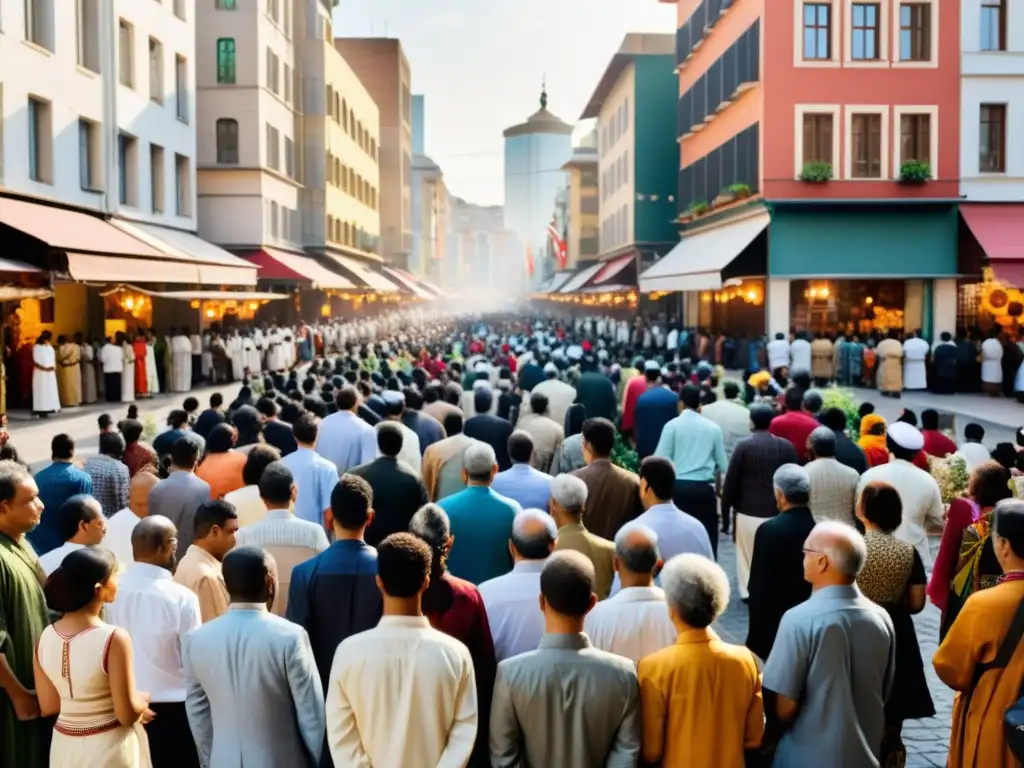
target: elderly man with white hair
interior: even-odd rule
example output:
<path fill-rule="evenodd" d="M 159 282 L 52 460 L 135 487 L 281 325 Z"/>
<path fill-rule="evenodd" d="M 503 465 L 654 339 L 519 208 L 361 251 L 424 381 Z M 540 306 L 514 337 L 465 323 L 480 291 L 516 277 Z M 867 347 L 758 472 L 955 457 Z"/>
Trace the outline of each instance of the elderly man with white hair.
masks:
<path fill-rule="evenodd" d="M 842 766 L 878 766 L 885 721 L 884 705 L 891 688 L 895 666 L 895 632 L 887 612 L 862 595 L 855 582 L 868 553 L 863 538 L 852 526 L 829 520 L 814 527 L 803 546 L 803 572 L 813 591 L 809 599 L 785 613 L 775 643 L 764 669 L 763 687 L 774 694 L 774 716 L 788 726 L 779 744 L 775 764 L 790 766 L 818 765 L 843 754 Z"/>
<path fill-rule="evenodd" d="M 449 516 L 454 541 L 448 554 L 447 564 L 450 574 L 477 584 L 506 573 L 512 568 L 507 551 L 507 543 L 511 534 L 513 519 L 522 508 L 518 503 L 498 494 L 490 487 L 499 469 L 494 449 L 486 443 L 475 443 L 466 448 L 463 459 L 463 479 L 467 487 L 462 491 L 441 500 L 438 504 Z"/>
<path fill-rule="evenodd" d="M 795 464 L 785 464 L 776 470 L 773 481 L 776 505 L 781 513 L 759 526 L 755 534 L 748 586 L 749 594 L 749 629 L 746 645 L 762 660 L 767 658 L 771 650 L 780 621 L 786 611 L 806 600 L 810 593 L 810 587 L 804 579 L 803 566 L 803 544 L 815 524 L 809 506 L 811 488 L 810 479 L 805 469 Z"/>
<path fill-rule="evenodd" d="M 514 517 L 508 548 L 514 562 L 512 570 L 508 573 L 479 584 L 479 592 L 483 600 L 490 626 L 496 659 L 499 661 L 537 648 L 544 632 L 544 618 L 538 604 L 540 589 L 540 574 L 547 559 L 554 548 L 557 532 L 554 519 L 546 511 L 533 508 L 524 510 Z"/>
<path fill-rule="evenodd" d="M 670 619 L 662 589 L 654 585 L 655 575 L 661 564 L 657 534 L 649 527 L 635 523 L 626 523 L 616 535 L 613 565 L 621 588 L 615 595 L 597 605 L 586 617 L 585 631 L 595 647 L 629 658 L 636 664 L 642 658 L 675 642 L 676 631 Z"/>
<path fill-rule="evenodd" d="M 643 764 L 673 766 L 744 766 L 744 751 L 759 747 L 763 732 L 763 704 L 758 666 L 753 654 L 744 647 L 723 642 L 710 626 L 727 608 L 730 593 L 729 582 L 724 570 L 714 562 L 697 554 L 682 554 L 669 560 L 662 573 L 668 611 L 678 636 L 671 645 L 641 660 L 638 666 L 641 695 L 643 729 L 641 758 Z M 715 734 L 715 738 L 693 738 L 693 734 Z"/>
<path fill-rule="evenodd" d="M 600 600 L 609 596 L 614 573 L 614 544 L 588 531 L 582 521 L 588 494 L 588 487 L 582 479 L 573 475 L 563 474 L 552 479 L 549 510 L 559 529 L 555 550 L 567 549 L 579 552 L 590 560 L 595 570 L 595 592 Z"/>

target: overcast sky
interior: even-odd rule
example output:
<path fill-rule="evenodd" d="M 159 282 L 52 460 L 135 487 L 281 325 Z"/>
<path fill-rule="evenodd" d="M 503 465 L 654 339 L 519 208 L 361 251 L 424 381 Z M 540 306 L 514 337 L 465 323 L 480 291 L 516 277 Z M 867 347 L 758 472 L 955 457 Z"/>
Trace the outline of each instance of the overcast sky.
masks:
<path fill-rule="evenodd" d="M 443 169 L 449 189 L 455 194 L 483 205 L 503 202 L 503 129 L 524 120 L 538 108 L 542 77 L 546 76 L 550 110 L 570 124 L 576 123 L 607 64 L 628 31 L 675 33 L 675 6 L 653 0 L 341 0 L 335 12 L 335 36 L 387 36 L 400 38 L 412 70 L 413 92 L 426 96 L 426 150 Z"/>

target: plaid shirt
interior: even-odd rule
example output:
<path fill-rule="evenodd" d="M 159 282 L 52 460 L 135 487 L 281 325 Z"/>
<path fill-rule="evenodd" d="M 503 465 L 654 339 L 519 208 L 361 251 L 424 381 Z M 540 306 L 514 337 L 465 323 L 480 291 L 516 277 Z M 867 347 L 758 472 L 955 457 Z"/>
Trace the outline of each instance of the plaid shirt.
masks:
<path fill-rule="evenodd" d="M 92 477 L 93 495 L 99 502 L 106 517 L 110 517 L 128 506 L 130 478 L 127 466 L 120 461 L 111 457 L 103 455 L 96 455 L 88 458 L 83 465 L 83 470 Z"/>
<path fill-rule="evenodd" d="M 722 489 L 722 518 L 727 521 L 732 510 L 747 516 L 763 518 L 775 517 L 777 510 L 773 482 L 774 472 L 785 463 L 798 463 L 797 451 L 789 441 L 762 431 L 738 441 L 731 456 Z"/>

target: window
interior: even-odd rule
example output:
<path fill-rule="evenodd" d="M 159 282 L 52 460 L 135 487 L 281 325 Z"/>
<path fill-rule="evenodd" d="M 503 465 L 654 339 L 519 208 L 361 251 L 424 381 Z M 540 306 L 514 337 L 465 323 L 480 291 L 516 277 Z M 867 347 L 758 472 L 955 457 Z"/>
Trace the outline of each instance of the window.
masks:
<path fill-rule="evenodd" d="M 267 145 L 266 154 L 266 162 L 267 166 L 275 170 L 279 170 L 279 160 L 280 146 L 279 131 L 268 123 L 266 126 L 266 141 Z"/>
<path fill-rule="evenodd" d="M 931 7 L 930 3 L 914 2 L 903 2 L 899 8 L 900 28 L 899 37 L 900 53 L 899 58 L 903 61 L 929 61 L 931 57 Z"/>
<path fill-rule="evenodd" d="M 176 205 L 176 216 L 191 217 L 191 178 L 189 158 L 179 154 L 175 154 Z"/>
<path fill-rule="evenodd" d="M 221 38 L 217 40 L 217 82 L 220 84 L 234 84 L 236 81 L 236 57 L 235 40 L 232 38 Z"/>
<path fill-rule="evenodd" d="M 832 6 L 828 3 L 808 3 L 803 6 L 803 59 L 808 60 L 828 60 L 832 59 L 831 40 L 831 16 Z"/>
<path fill-rule="evenodd" d="M 276 24 L 279 20 L 279 4 L 278 0 L 267 0 L 267 12 L 271 17 Z"/>
<path fill-rule="evenodd" d="M 879 3 L 853 3 L 852 8 L 852 38 L 851 59 L 856 60 L 878 60 L 880 56 L 879 46 L 880 38 L 880 20 L 881 12 Z"/>
<path fill-rule="evenodd" d="M 272 237 L 277 238 L 279 234 L 278 220 L 279 218 L 279 207 L 278 203 L 271 201 L 270 208 L 270 232 Z"/>
<path fill-rule="evenodd" d="M 150 186 L 151 208 L 154 213 L 162 213 L 164 209 L 164 150 L 160 145 L 150 144 Z"/>
<path fill-rule="evenodd" d="M 162 104 L 164 91 L 163 84 L 163 51 L 162 44 L 157 40 L 151 37 L 149 40 L 149 82 L 150 100 Z"/>
<path fill-rule="evenodd" d="M 1006 51 L 1007 0 L 981 0 L 980 38 L 980 50 L 985 51 Z"/>
<path fill-rule="evenodd" d="M 28 101 L 29 136 L 29 173 L 32 180 L 44 183 L 52 183 L 52 151 L 52 105 L 47 101 L 30 97 Z"/>
<path fill-rule="evenodd" d="M 238 121 L 228 118 L 221 118 L 216 121 L 216 140 L 217 162 L 227 164 L 237 164 L 239 160 L 239 144 Z"/>
<path fill-rule="evenodd" d="M 81 190 L 94 191 L 100 189 L 99 178 L 100 169 L 99 156 L 99 131 L 96 123 L 86 119 L 79 119 L 79 147 L 80 181 Z"/>
<path fill-rule="evenodd" d="M 232 11 L 237 9 L 236 0 L 216 0 L 215 5 L 215 9 L 220 10 L 232 10 Z"/>
<path fill-rule="evenodd" d="M 931 163 L 931 119 L 929 114 L 903 114 L 900 119 L 900 163 L 915 161 L 921 163 Z"/>
<path fill-rule="evenodd" d="M 284 153 L 285 173 L 290 178 L 295 178 L 295 170 L 294 143 L 291 138 L 285 137 L 284 142 Z"/>
<path fill-rule="evenodd" d="M 54 51 L 54 0 L 24 0 L 25 18 L 25 39 L 50 51 Z"/>
<path fill-rule="evenodd" d="M 266 62 L 267 69 L 266 76 L 266 87 L 274 93 L 278 94 L 279 78 L 278 57 L 269 48 L 267 49 Z"/>
<path fill-rule="evenodd" d="M 178 119 L 187 123 L 189 118 L 188 64 L 186 59 L 179 55 L 175 56 L 176 103 L 176 114 Z"/>
<path fill-rule="evenodd" d="M 852 157 L 852 165 L 851 174 L 852 178 L 881 178 L 882 174 L 881 166 L 882 156 L 881 144 L 882 134 L 882 116 L 877 114 L 854 114 L 851 119 Z"/>
<path fill-rule="evenodd" d="M 134 89 L 133 26 L 121 19 L 119 23 L 119 41 L 118 45 L 119 75 L 119 82 L 123 85 Z"/>
<path fill-rule="evenodd" d="M 99 43 L 99 0 L 76 0 L 77 46 L 76 58 L 77 64 L 94 72 L 100 72 Z"/>
<path fill-rule="evenodd" d="M 833 163 L 834 115 L 825 113 L 804 113 L 803 118 L 803 151 L 802 164 L 816 162 Z"/>
<path fill-rule="evenodd" d="M 284 100 L 287 104 L 291 102 L 291 93 L 292 79 L 291 68 L 286 62 L 283 66 L 283 74 Z"/>
<path fill-rule="evenodd" d="M 186 0 L 174 0 L 174 12 L 175 16 L 182 20 L 186 20 Z"/>
<path fill-rule="evenodd" d="M 980 111 L 979 162 L 979 171 L 986 173 L 1006 173 L 1006 104 L 983 104 Z"/>
<path fill-rule="evenodd" d="M 138 201 L 137 177 L 138 173 L 137 139 L 124 133 L 119 133 L 118 139 L 119 202 L 123 205 L 137 206 Z"/>
<path fill-rule="evenodd" d="M 284 30 L 287 37 L 291 37 L 291 5 L 290 0 L 284 0 L 283 7 L 284 12 L 283 14 Z"/>
<path fill-rule="evenodd" d="M 628 130 L 629 126 L 629 102 L 628 98 L 624 101 L 623 108 L 623 129 L 624 131 Z"/>

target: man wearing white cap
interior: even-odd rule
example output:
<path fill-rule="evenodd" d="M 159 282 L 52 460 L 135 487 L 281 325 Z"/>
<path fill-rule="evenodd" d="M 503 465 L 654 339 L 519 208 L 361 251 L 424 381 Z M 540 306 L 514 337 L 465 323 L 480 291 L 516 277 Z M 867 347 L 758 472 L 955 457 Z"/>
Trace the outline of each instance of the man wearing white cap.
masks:
<path fill-rule="evenodd" d="M 873 483 L 885 483 L 897 488 L 902 504 L 902 523 L 893 534 L 897 537 L 913 545 L 927 569 L 934 563 L 928 540 L 928 534 L 941 532 L 944 524 L 942 499 L 938 485 L 929 473 L 911 463 L 924 446 L 923 436 L 918 429 L 904 422 L 895 422 L 889 428 L 887 436 L 887 447 L 892 456 L 890 462 L 870 468 L 862 476 L 857 488 L 858 506 L 861 493 L 866 486 Z"/>
<path fill-rule="evenodd" d="M 559 372 L 558 368 L 552 361 L 543 366 L 546 380 L 537 385 L 532 391 L 546 396 L 548 401 L 548 415 L 556 424 L 564 425 L 565 415 L 568 409 L 575 401 L 577 394 L 576 389 L 558 378 Z"/>

